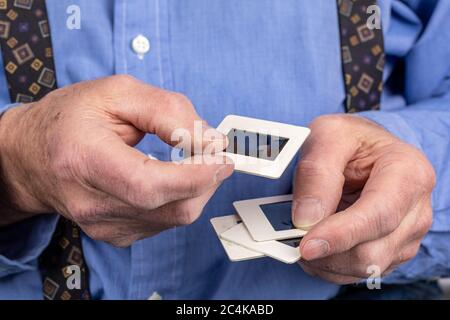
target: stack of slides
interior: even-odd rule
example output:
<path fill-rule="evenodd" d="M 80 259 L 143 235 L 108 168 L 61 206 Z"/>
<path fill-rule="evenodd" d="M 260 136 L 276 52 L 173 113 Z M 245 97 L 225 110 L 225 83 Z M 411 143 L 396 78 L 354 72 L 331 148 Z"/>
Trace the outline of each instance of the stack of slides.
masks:
<path fill-rule="evenodd" d="M 239 215 L 230 215 L 211 219 L 212 224 L 228 256 L 231 261 L 243 261 L 267 256 L 289 264 L 297 262 L 300 258 L 299 244 L 301 239 L 308 231 L 297 229 L 292 225 L 291 214 L 292 195 L 287 195 L 283 196 L 279 196 L 234 202 L 234 206 Z"/>
<path fill-rule="evenodd" d="M 242 261 L 267 256 L 281 261 L 285 263 L 294 263 L 300 259 L 299 243 L 306 231 L 295 228 L 292 224 L 291 217 L 292 195 L 279 196 L 234 202 L 234 206 L 238 214 L 213 218 L 211 222 L 227 254 L 232 261 Z M 216 129 L 228 137 L 229 144 L 222 154 L 232 159 L 235 165 L 235 170 L 244 173 L 272 179 L 280 178 L 310 133 L 308 128 L 275 122 L 232 115 L 228 115 Z"/>

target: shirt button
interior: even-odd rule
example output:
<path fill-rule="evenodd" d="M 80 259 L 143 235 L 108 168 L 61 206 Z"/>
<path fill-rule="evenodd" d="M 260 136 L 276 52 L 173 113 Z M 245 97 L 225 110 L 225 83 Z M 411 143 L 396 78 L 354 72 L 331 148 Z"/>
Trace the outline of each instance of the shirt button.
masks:
<path fill-rule="evenodd" d="M 162 296 L 157 292 L 153 292 L 153 294 L 147 299 L 150 300 L 162 300 Z"/>
<path fill-rule="evenodd" d="M 143 59 L 145 54 L 149 52 L 150 50 L 150 42 L 147 37 L 146 37 L 142 35 L 139 35 L 133 39 L 132 43 L 132 47 L 133 51 L 137 54 L 140 59 Z"/>

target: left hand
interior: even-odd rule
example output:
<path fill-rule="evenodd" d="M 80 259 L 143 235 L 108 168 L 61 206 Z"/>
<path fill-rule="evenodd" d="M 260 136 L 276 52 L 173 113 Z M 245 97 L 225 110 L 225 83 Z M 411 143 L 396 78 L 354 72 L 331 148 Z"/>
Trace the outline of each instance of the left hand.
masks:
<path fill-rule="evenodd" d="M 321 116 L 311 124 L 312 134 L 305 144 L 294 182 L 293 221 L 297 227 L 311 230 L 302 240 L 300 246 L 302 257 L 300 264 L 307 273 L 337 284 L 345 284 L 354 283 L 369 276 L 368 267 L 374 265 L 378 267 L 382 275 L 387 274 L 399 265 L 413 258 L 419 249 L 421 241 L 431 226 L 432 220 L 431 194 L 435 184 L 435 174 L 431 165 L 423 154 L 414 147 L 403 142 L 373 122 L 357 116 L 345 115 Z"/>

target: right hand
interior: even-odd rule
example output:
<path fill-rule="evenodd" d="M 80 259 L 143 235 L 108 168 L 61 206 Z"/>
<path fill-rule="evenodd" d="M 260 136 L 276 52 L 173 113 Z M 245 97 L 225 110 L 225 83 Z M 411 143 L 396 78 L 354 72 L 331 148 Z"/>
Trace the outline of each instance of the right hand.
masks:
<path fill-rule="evenodd" d="M 57 212 L 76 223 L 92 238 L 122 247 L 171 227 L 190 224 L 198 218 L 204 206 L 223 180 L 232 174 L 234 166 L 225 161 L 218 161 L 219 164 L 181 164 L 152 160 L 132 147 L 147 133 L 155 134 L 167 143 L 174 144 L 170 136 L 175 129 L 184 128 L 193 135 L 194 121 L 201 121 L 188 99 L 182 95 L 152 87 L 127 76 L 114 76 L 108 78 L 80 83 L 53 91 L 38 102 L 13 108 L 3 115 L 0 125 L 0 176 L 10 204 L 16 211 L 13 221 L 20 221 L 32 215 Z M 204 140 L 200 137 L 203 148 L 214 142 Z M 0 225 L 9 219 L 0 216 Z M 221 142 L 225 144 L 226 137 L 220 135 Z"/>

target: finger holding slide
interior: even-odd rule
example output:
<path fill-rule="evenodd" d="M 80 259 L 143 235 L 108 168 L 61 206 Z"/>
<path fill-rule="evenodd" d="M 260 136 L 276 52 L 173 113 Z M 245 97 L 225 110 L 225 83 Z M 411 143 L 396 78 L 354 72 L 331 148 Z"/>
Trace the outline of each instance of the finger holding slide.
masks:
<path fill-rule="evenodd" d="M 157 229 L 162 230 L 173 227 L 190 225 L 198 219 L 202 213 L 204 208 L 216 191 L 220 184 L 219 182 L 205 191 L 199 196 L 171 202 L 146 214 L 146 218 L 149 222 L 149 226 L 153 228 L 157 227 Z"/>
<path fill-rule="evenodd" d="M 108 140 L 108 148 L 99 148 L 87 156 L 92 158 L 88 165 L 86 177 L 90 185 L 107 193 L 136 208 L 147 210 L 156 208 L 173 201 L 198 197 L 227 178 L 233 173 L 234 167 L 230 162 L 220 157 L 215 162 L 204 164 L 201 159 L 197 161 L 195 157 L 191 163 L 183 163 L 165 162 L 154 160 L 137 150 L 125 144 L 120 138 Z"/>
<path fill-rule="evenodd" d="M 411 182 L 409 170 L 402 161 L 388 166 L 376 165 L 362 192 L 360 197 L 352 206 L 340 213 L 329 217 L 316 226 L 302 239 L 301 246 L 302 257 L 307 260 L 313 260 L 347 251 L 359 244 L 382 238 L 396 230 L 406 215 L 416 203 L 416 190 L 403 187 Z M 377 171 L 377 166 L 383 168 Z"/>
<path fill-rule="evenodd" d="M 190 151 L 189 154 L 202 153 L 205 147 L 213 143 L 217 145 L 214 150 L 218 152 L 224 150 L 227 145 L 227 138 L 223 134 L 212 128 L 197 114 L 193 105 L 187 97 L 179 93 L 172 92 L 151 86 L 128 76 L 117 76 L 108 79 L 108 84 L 118 86 L 116 82 L 120 83 L 120 95 L 116 101 L 115 105 L 111 107 L 114 114 L 121 119 L 127 121 L 140 130 L 145 133 L 155 134 L 168 144 L 182 148 Z"/>
<path fill-rule="evenodd" d="M 326 217 L 336 212 L 337 207 L 341 198 L 343 186 L 345 181 L 344 172 L 347 164 L 358 148 L 358 144 L 350 138 L 346 137 L 339 131 L 334 130 L 331 122 L 316 121 L 311 124 L 311 134 L 303 146 L 302 157 L 297 167 L 294 179 L 294 191 L 292 211 L 294 224 L 298 228 L 308 230 Z"/>

